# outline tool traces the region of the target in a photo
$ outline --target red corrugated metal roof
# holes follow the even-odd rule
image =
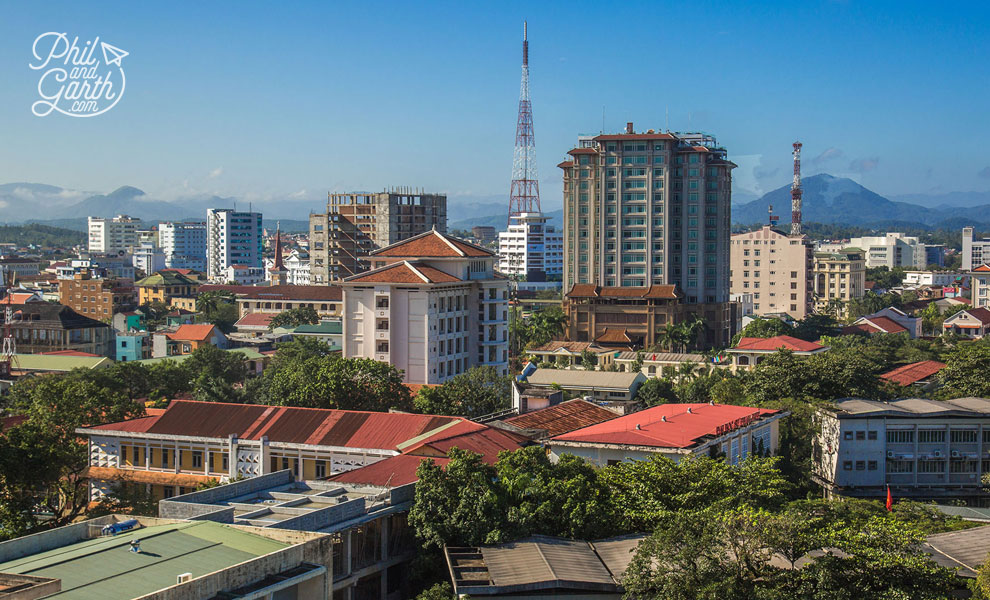
[[[205,341],[212,333],[215,327],[213,324],[184,324],[179,326],[175,332],[165,334],[169,339],[176,340]]]
[[[880,375],[880,377],[888,380],[903,386],[907,386],[927,379],[946,367],[946,363],[930,360],[926,360],[902,366]]]
[[[382,486],[400,486],[417,481],[416,471],[421,462],[430,458],[414,455],[405,454],[388,458],[366,466],[332,476],[329,480],[339,483],[343,483]],[[450,459],[440,457],[429,457],[441,466],[446,466]]]
[[[535,429],[546,430],[549,438],[617,418],[617,414],[599,406],[581,399],[574,399],[553,406],[505,419],[506,422],[523,429]]]
[[[747,337],[741,338],[734,348],[738,350],[773,351],[784,349],[790,350],[796,352],[810,352],[826,348],[819,344],[784,335],[768,338],[753,338]]]
[[[554,437],[551,441],[566,441],[673,448],[688,448],[694,446],[705,436],[716,436],[721,428],[737,428],[745,424],[751,419],[758,419],[780,412],[775,410],[729,405],[691,404],[664,404]]]
[[[880,331],[888,333],[899,333],[908,331],[905,327],[899,324],[888,317],[881,316],[875,317],[866,318],[866,321],[878,328]]]
[[[457,417],[396,413],[386,413],[218,403],[175,400],[162,415],[142,430],[151,433],[203,437],[224,438],[235,433],[239,438],[256,440],[266,435],[270,441],[278,442],[371,449],[398,450],[399,444],[434,431],[442,426],[466,420]],[[107,430],[132,431],[128,421],[99,427]]]
[[[429,450],[441,455],[446,455],[451,449],[456,448],[481,454],[488,463],[493,464],[497,459],[498,453],[505,450],[511,451],[520,448],[529,441],[525,436],[494,428],[472,423],[479,427],[473,431],[451,435],[444,435],[461,427],[455,426],[424,442],[407,449],[405,453],[417,455],[430,454]]]

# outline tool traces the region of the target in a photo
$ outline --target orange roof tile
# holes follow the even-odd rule
[[[593,284],[574,284],[567,296],[576,298],[587,297],[635,297],[644,298],[679,299],[682,295],[675,285],[652,285],[648,287],[597,286]]]
[[[345,281],[354,282],[399,283],[416,284],[445,283],[460,282],[461,280],[438,269],[421,264],[404,261],[348,277]]]
[[[375,251],[370,254],[374,256],[422,258],[430,257],[441,258],[485,257],[495,256],[492,251],[439,232],[435,230],[431,230]]]
[[[563,161],[556,166],[559,168],[569,168],[573,166],[574,165],[573,161]]]
[[[901,366],[880,375],[881,378],[888,380],[903,386],[907,386],[927,379],[946,367],[946,364],[938,361],[927,360]]]
[[[824,349],[826,346],[785,335],[781,335],[768,338],[742,337],[733,349],[747,351],[776,351],[781,349],[785,349],[797,352],[812,352]]]
[[[204,341],[210,336],[216,326],[212,324],[182,324],[175,332],[171,332],[166,334],[169,339],[176,340],[199,341]]]
[[[624,328],[606,328],[604,333],[595,339],[595,342],[611,344],[629,344],[633,341]]]

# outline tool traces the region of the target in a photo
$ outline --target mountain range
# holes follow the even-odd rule
[[[911,194],[886,198],[849,179],[820,174],[803,179],[803,217],[804,221],[879,228],[884,227],[958,228],[968,224],[985,229],[990,228],[990,192],[956,192],[940,194]],[[151,197],[137,187],[123,186],[106,194],[73,190],[38,183],[11,183],[0,185],[0,213],[6,217],[8,224],[39,223],[85,231],[87,216],[111,217],[123,213],[150,223],[165,220],[204,219],[207,208],[229,207],[248,208],[247,202],[235,198],[204,194],[187,196],[168,201]],[[479,225],[489,225],[503,230],[507,219],[507,203],[502,196],[448,196],[448,229],[467,229]],[[279,219],[284,231],[307,231],[310,211],[323,209],[322,200],[292,195],[253,203],[253,208],[264,213],[266,226],[274,226]],[[734,203],[732,211],[733,223],[748,225],[767,222],[769,205],[783,222],[789,222],[790,204],[790,185],[784,185],[755,200]],[[546,212],[552,225],[562,227],[562,209]]]

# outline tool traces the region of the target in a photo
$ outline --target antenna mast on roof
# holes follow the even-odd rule
[[[512,176],[509,205],[508,221],[511,225],[511,218],[526,212],[541,212],[535,148],[535,142],[532,111],[529,88],[528,49],[528,24],[524,21],[523,60]]]
[[[801,162],[800,158],[801,154],[802,143],[798,141],[793,144],[793,158],[794,162],[793,179],[791,192],[792,202],[792,212],[791,235],[796,236],[801,235],[802,207],[802,199],[803,191],[801,185]]]

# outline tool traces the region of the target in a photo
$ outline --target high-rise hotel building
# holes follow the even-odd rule
[[[691,312],[711,322],[706,343],[718,345],[725,342],[725,321],[730,320],[729,281],[731,170],[736,166],[726,158],[726,152],[711,135],[656,132],[635,133],[630,122],[625,133],[579,138],[578,146],[569,152],[570,159],[558,165],[563,171],[564,197],[564,252],[563,283],[565,292],[578,284],[625,288],[675,285],[683,295],[684,319]]]

